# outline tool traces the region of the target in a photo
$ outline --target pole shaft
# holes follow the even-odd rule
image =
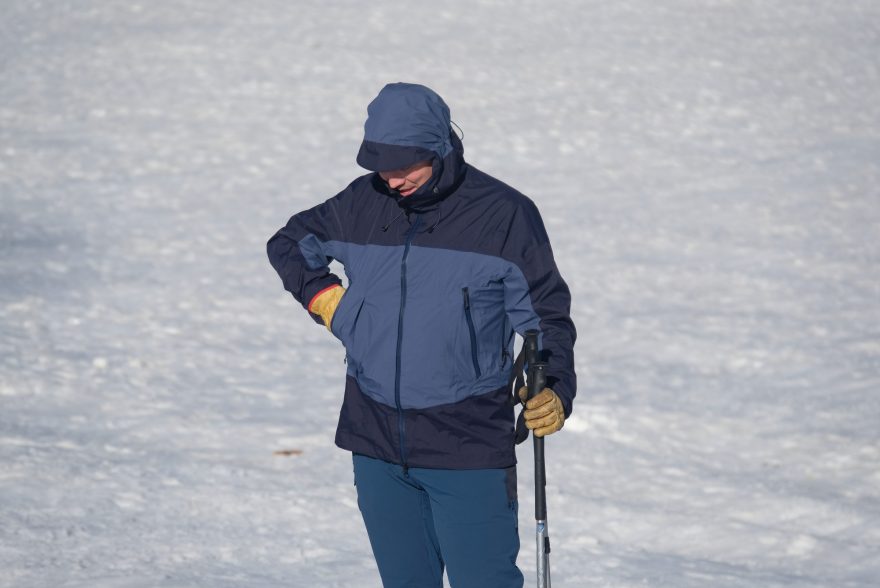
[[[544,437],[533,436],[535,471],[535,520],[546,521],[547,517],[546,496],[546,472],[544,454]]]
[[[550,579],[549,556],[549,530],[547,526],[547,522],[539,519],[536,523],[537,572],[537,584],[538,588],[551,588]]]
[[[538,588],[551,588],[549,560],[550,545],[547,521],[546,488],[546,472],[544,454],[544,438],[533,435],[535,470],[535,510],[536,528],[537,582]],[[528,368],[527,379],[528,397],[531,398],[540,393],[546,385],[546,365],[542,360],[538,344],[538,331],[530,330],[525,333],[525,351]]]

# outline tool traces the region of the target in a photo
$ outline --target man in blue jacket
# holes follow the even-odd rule
[[[449,109],[440,96],[422,85],[399,83],[386,85],[369,106],[364,139],[356,160],[371,173],[358,178],[334,198],[292,217],[268,242],[268,256],[287,290],[345,345],[347,360],[346,386],[336,437],[337,446],[352,451],[359,504],[384,586],[441,586],[444,567],[453,587],[522,587],[523,577],[515,563],[518,551],[514,419],[509,390],[514,334],[537,329],[547,364],[547,387],[525,405],[525,425],[540,437],[558,431],[571,411],[576,388],[573,360],[575,329],[570,317],[570,293],[555,265],[550,244],[537,208],[526,196],[463,161],[463,146],[451,127]],[[345,267],[347,290],[327,266],[335,258]]]

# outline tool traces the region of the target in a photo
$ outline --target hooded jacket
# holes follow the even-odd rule
[[[547,363],[547,380],[570,416],[576,391],[573,353],[576,331],[570,317],[570,293],[555,265],[548,237],[537,209],[527,197],[465,162],[462,144],[451,128],[448,107],[438,95],[424,86],[400,83],[387,85],[370,105],[358,163],[374,172],[358,178],[338,195],[294,217],[268,241],[268,256],[286,288],[307,310],[317,294],[342,283],[327,267],[334,258],[343,265],[349,283],[329,326],[346,348],[347,378],[335,443],[344,449],[410,467],[474,469],[515,465],[513,408],[508,390],[515,334],[536,328]],[[404,198],[388,186],[375,172],[401,168],[430,159],[433,175],[416,193]]]

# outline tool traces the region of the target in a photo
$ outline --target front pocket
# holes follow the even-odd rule
[[[478,359],[477,338],[473,319],[471,311],[469,289],[465,286],[462,290],[463,300],[465,316],[468,327],[470,342],[472,360],[475,374],[477,378],[481,378],[481,372]]]
[[[365,299],[360,299],[352,298],[350,292],[346,292],[343,296],[331,320],[331,332],[348,348],[350,342],[353,336],[358,319],[365,303]],[[349,300],[353,301],[353,307],[348,304]]]

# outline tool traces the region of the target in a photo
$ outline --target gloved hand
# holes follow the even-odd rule
[[[551,388],[545,388],[531,399],[527,400],[528,394],[527,386],[519,389],[518,394],[525,404],[525,408],[522,413],[524,418],[526,427],[532,431],[535,436],[542,437],[554,433],[563,427],[565,419],[564,408],[557,394]]]
[[[335,286],[327,289],[319,293],[311,302],[308,309],[311,312],[320,316],[325,326],[330,330],[331,321],[337,307],[343,295],[347,291],[341,286]]]

